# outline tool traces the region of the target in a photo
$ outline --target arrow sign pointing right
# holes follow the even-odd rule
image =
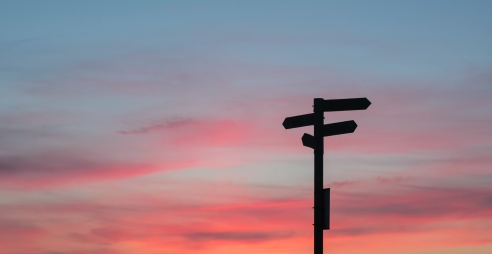
[[[368,108],[371,103],[367,98],[351,98],[349,99],[342,99],[324,100],[323,105],[323,109],[325,112],[330,111],[339,111],[360,110],[364,110]]]
[[[330,136],[344,134],[349,133],[353,133],[357,127],[357,124],[352,119],[351,121],[337,122],[338,123],[327,124],[323,126],[323,136]]]
[[[337,122],[338,123],[327,124],[323,126],[323,136],[331,136],[349,133],[353,133],[357,127],[357,124],[352,119],[351,121]],[[305,133],[304,134],[301,139],[304,146],[314,149],[315,143],[315,139],[312,135]]]

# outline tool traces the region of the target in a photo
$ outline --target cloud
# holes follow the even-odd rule
[[[49,233],[41,227],[35,225],[31,225],[30,223],[2,218],[4,216],[0,216],[0,249],[6,250],[10,249],[14,249],[18,246],[24,245],[27,241],[34,245]]]
[[[238,232],[231,231],[227,232],[195,232],[184,235],[192,241],[239,241],[243,242],[273,240],[271,239],[286,238],[291,234],[273,233],[267,233],[263,231],[251,232]]]
[[[106,160],[100,157],[73,151],[55,151],[21,156],[0,156],[0,184],[5,188],[23,189],[56,187],[104,180],[127,178],[128,177],[156,171],[155,166],[136,163]]]
[[[245,122],[238,122],[231,120],[224,119],[212,120],[206,120],[187,118],[173,118],[160,121],[152,121],[151,125],[128,131],[119,131],[119,133],[127,135],[132,134],[140,134],[159,133],[166,137],[167,146],[183,146],[187,147],[200,146],[204,147],[225,146],[236,146],[244,144],[252,138],[254,130]]]
[[[134,130],[124,131],[120,131],[118,132],[125,135],[134,134],[147,134],[151,132],[166,130],[174,129],[188,125],[193,124],[197,122],[197,120],[189,118],[185,118],[175,117],[170,119],[166,119],[162,121],[154,121],[148,126],[142,127]]]
[[[244,251],[266,250],[273,244],[282,250],[296,249],[305,250],[311,246],[312,216],[312,191],[297,190],[309,196],[295,199],[282,189],[267,189],[278,194],[265,193],[265,188],[260,186],[213,182],[185,181],[175,181],[167,174],[161,173],[156,175],[119,182],[92,184],[89,196],[79,194],[70,199],[54,198],[34,203],[17,199],[0,206],[3,221],[30,217],[32,222],[45,232],[40,239],[53,244],[63,239],[65,246],[58,251],[71,251],[80,246],[101,251],[102,245],[108,251],[131,253],[128,247],[148,249],[150,253],[171,245],[174,252],[183,253],[194,250],[217,251],[222,247],[235,248],[246,245]],[[487,186],[461,187],[448,186],[451,179],[406,177],[404,173],[397,175],[363,179],[346,184],[329,185],[332,189],[332,229],[325,233],[333,251],[360,251],[366,239],[374,239],[383,235],[389,239],[413,239],[420,236],[434,233],[449,238],[443,242],[428,239],[422,246],[447,246],[452,239],[460,240],[452,244],[463,246],[474,239],[473,234],[484,234],[491,228],[485,223],[492,215],[492,202],[489,194],[492,190]],[[445,231],[447,227],[458,228],[462,234]],[[268,195],[276,196],[282,193],[286,194],[279,198],[267,198]],[[343,245],[349,238],[352,245]]]
[[[336,238],[361,237],[383,235],[390,237],[394,237],[398,235],[420,235],[440,231],[441,236],[449,234],[441,231],[448,226],[457,227],[463,230],[477,233],[490,230],[490,227],[481,228],[477,226],[492,217],[492,208],[490,194],[492,190],[488,186],[462,187],[454,187],[448,186],[451,179],[444,180],[437,178],[426,179],[412,178],[407,180],[389,181],[382,181],[377,178],[367,181],[360,181],[358,185],[343,186],[342,189],[333,187],[331,208],[332,228],[330,235]],[[458,240],[474,238],[468,234],[456,236]],[[464,225],[474,225],[473,228],[462,228]]]

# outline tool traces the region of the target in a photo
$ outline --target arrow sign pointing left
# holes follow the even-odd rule
[[[291,117],[287,117],[282,124],[286,130],[287,129],[302,127],[312,125],[314,125],[314,114],[312,113],[310,114],[300,115]]]
[[[313,136],[309,134],[305,133],[304,134],[301,139],[302,139],[302,142],[304,146],[309,147],[313,149],[314,149],[315,144],[315,140]]]

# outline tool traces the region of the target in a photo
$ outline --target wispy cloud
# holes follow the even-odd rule
[[[280,198],[267,198],[262,187],[260,192],[254,190],[258,186],[205,182],[198,186],[196,181],[177,182],[164,173],[149,177],[94,185],[91,196],[79,195],[74,199],[54,199],[35,204],[18,200],[1,206],[1,211],[12,211],[2,214],[11,220],[28,217],[33,218],[24,224],[27,228],[36,225],[38,232],[46,232],[36,237],[41,240],[55,243],[59,241],[53,230],[64,236],[67,251],[74,249],[81,244],[91,249],[100,250],[102,244],[109,250],[124,253],[132,253],[125,249],[130,245],[135,246],[154,246],[156,250],[172,243],[174,251],[185,252],[195,248],[218,251],[220,246],[231,246],[254,244],[254,249],[280,244],[279,249],[308,248],[312,226],[312,194],[305,198],[294,198],[288,195]],[[387,176],[329,185],[332,189],[332,229],[327,234],[327,240],[335,251],[358,251],[365,243],[365,239],[384,236],[397,241],[402,237],[412,239],[434,232],[440,232],[450,238],[444,242],[430,241],[420,246],[440,246],[454,240],[453,246],[465,246],[475,239],[472,234],[485,234],[490,228],[484,223],[492,214],[491,189],[486,185],[471,187],[450,185],[450,179],[444,180],[438,177],[410,177],[405,175],[410,171]],[[461,233],[443,231],[443,227],[459,228]],[[135,186],[142,186],[135,193],[127,182],[134,182]],[[388,246],[379,245],[372,248],[387,251]],[[119,196],[109,189],[124,190]],[[276,195],[286,192],[281,189],[273,189]],[[492,239],[482,238],[483,243],[490,243]],[[60,223],[66,219],[77,218],[70,222]],[[213,196],[213,199],[203,199],[204,196]],[[352,244],[345,245],[349,238]],[[180,193],[180,195],[169,195],[169,193]],[[253,250],[246,246],[244,251]],[[298,189],[302,194],[306,190]],[[52,220],[53,215],[59,220]],[[32,211],[37,211],[35,217]],[[451,179],[461,178],[456,176]]]

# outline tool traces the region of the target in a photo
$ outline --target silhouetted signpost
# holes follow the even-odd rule
[[[371,103],[367,98],[357,98],[345,99],[325,100],[321,98],[314,98],[313,113],[285,118],[283,125],[285,129],[288,129],[314,125],[314,136],[306,133],[302,136],[302,142],[304,146],[314,149],[314,254],[323,254],[323,229],[329,229],[330,193],[330,188],[323,189],[323,169],[324,137],[349,133],[353,133],[358,125],[353,121],[348,121],[329,124],[324,125],[324,112],[358,110],[364,110],[368,108]]]

